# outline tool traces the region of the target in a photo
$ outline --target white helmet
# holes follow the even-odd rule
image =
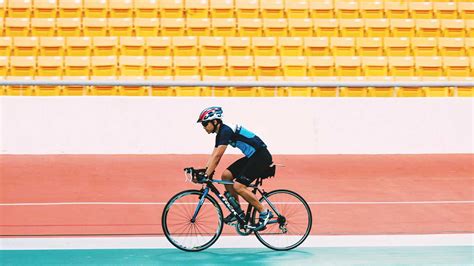
[[[223,117],[223,111],[221,107],[217,107],[213,106],[215,107],[209,107],[205,109],[201,112],[197,121],[197,123],[203,122],[205,121],[209,121],[217,119],[222,119]]]

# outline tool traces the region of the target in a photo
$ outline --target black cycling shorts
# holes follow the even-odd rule
[[[250,158],[244,157],[236,161],[227,168],[232,174],[236,181],[247,186],[249,186],[255,179],[264,175],[266,171],[273,162],[272,160],[272,156],[266,148],[261,148],[254,153]]]

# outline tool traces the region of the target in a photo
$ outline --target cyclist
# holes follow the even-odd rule
[[[206,178],[212,174],[216,168],[228,145],[238,148],[242,151],[245,157],[239,159],[229,166],[222,174],[222,179],[230,181],[234,180],[238,181],[231,185],[225,185],[226,190],[238,201],[238,194],[259,211],[259,223],[254,230],[260,230],[264,229],[268,222],[273,216],[272,212],[264,208],[253,193],[246,188],[257,178],[261,177],[272,163],[272,156],[267,149],[266,145],[260,138],[250,131],[239,125],[224,124],[222,120],[223,116],[223,111],[221,107],[210,107],[203,110],[200,114],[197,122],[202,124],[207,134],[216,133],[215,147],[205,167],[205,172],[201,178]],[[231,224],[238,220],[232,213],[224,219],[224,223]]]

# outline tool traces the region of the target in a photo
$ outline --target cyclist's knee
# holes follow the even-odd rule
[[[226,180],[230,181],[233,180],[233,176],[231,172],[230,171],[226,169],[222,174],[222,180]]]
[[[243,190],[246,189],[246,186],[243,184],[237,182],[233,184],[233,187],[238,193]]]

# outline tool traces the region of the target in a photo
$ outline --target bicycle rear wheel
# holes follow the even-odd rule
[[[300,245],[307,238],[310,233],[312,225],[312,214],[309,206],[307,203],[301,196],[294,192],[287,190],[276,190],[268,193],[266,196],[271,205],[262,197],[260,200],[264,207],[272,211],[275,217],[267,225],[265,230],[254,232],[260,242],[269,248],[281,251],[290,250]],[[255,209],[252,216],[256,225],[258,221],[256,210]]]
[[[222,231],[223,225],[222,211],[216,200],[209,195],[206,196],[197,216],[194,222],[191,221],[200,200],[203,194],[201,191],[193,190],[187,190],[179,193],[171,198],[164,208],[162,219],[162,227],[165,235],[172,245],[180,249],[186,251],[200,251],[206,249],[216,242]]]

